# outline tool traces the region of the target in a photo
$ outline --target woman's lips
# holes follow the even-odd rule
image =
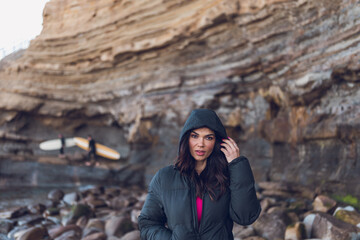
[[[194,152],[199,156],[201,156],[205,155],[205,151],[200,151],[198,150]]]

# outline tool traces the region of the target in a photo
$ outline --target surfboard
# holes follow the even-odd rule
[[[40,143],[39,145],[40,149],[47,151],[52,150],[59,150],[61,147],[61,140],[59,139],[54,139],[52,140],[48,140]],[[71,147],[76,146],[76,144],[73,138],[66,138],[65,141],[65,147]]]
[[[104,145],[97,143],[95,144],[96,148],[96,154],[103,157],[113,160],[119,160],[120,158],[120,153],[119,153],[113,149],[110,148]],[[88,144],[89,146],[89,142],[87,139],[79,137],[75,137],[74,140],[77,146],[87,151],[89,150]]]

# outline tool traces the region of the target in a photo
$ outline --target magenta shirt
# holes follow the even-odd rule
[[[200,225],[201,218],[202,214],[202,206],[203,200],[199,197],[197,197],[196,200],[197,211],[198,225]]]

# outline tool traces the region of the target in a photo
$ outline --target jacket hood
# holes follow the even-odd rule
[[[222,139],[227,138],[226,130],[225,129],[221,121],[217,115],[213,110],[205,109],[197,109],[193,110],[185,123],[180,135],[180,140],[182,139],[186,132],[192,129],[195,129],[203,127],[207,127],[214,131],[216,135],[221,137]]]

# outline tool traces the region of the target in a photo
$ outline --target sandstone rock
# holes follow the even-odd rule
[[[322,239],[326,238],[331,239],[337,239],[341,240],[350,239],[353,235],[357,235],[360,231],[357,227],[348,223],[346,223],[337,219],[330,215],[321,213],[317,213],[315,216],[314,221],[312,227],[312,238],[318,238]]]
[[[275,204],[276,201],[273,199],[267,197],[265,198],[264,199],[260,201],[260,203],[262,210],[261,214],[265,213],[271,206]]]
[[[126,217],[113,216],[108,220],[106,221],[105,226],[105,231],[107,236],[115,236],[120,237],[134,229],[132,225],[132,223],[130,219]]]
[[[106,234],[102,232],[97,232],[99,233],[94,233],[90,235],[85,236],[87,237],[82,238],[82,240],[107,240],[107,238]]]
[[[72,224],[76,222],[80,217],[85,216],[90,216],[93,214],[91,208],[87,205],[81,204],[77,204],[75,205],[74,205],[68,215],[66,215],[63,219],[63,225]]]
[[[105,229],[105,224],[102,220],[98,219],[89,219],[89,220],[85,228],[95,228],[101,230],[99,231],[104,231]]]
[[[71,230],[69,231],[63,233],[63,234],[53,240],[76,240],[81,238],[81,233],[75,230]]]
[[[289,223],[290,223],[288,217],[287,217],[285,212],[277,211],[275,211],[275,212],[263,214],[253,225],[254,228],[260,237],[263,237],[267,239],[284,239],[286,228]]]
[[[89,219],[88,218],[87,216],[82,216],[76,221],[76,225],[83,229],[85,228],[87,224]]]
[[[285,239],[288,240],[301,240],[307,238],[306,236],[305,227],[303,223],[298,222],[293,225],[289,225],[286,229],[285,234]]]
[[[55,239],[61,236],[65,233],[70,231],[72,232],[76,232],[76,234],[71,233],[71,236],[76,235],[80,235],[81,237],[82,230],[81,228],[75,225],[69,225],[65,226],[59,226],[54,228],[50,230],[49,229],[49,234],[51,238]]]
[[[336,202],[336,201],[328,197],[323,195],[320,195],[316,197],[313,203],[314,210],[316,211],[325,212],[329,212],[335,208],[337,203]]]
[[[355,210],[351,211],[350,211],[343,209],[337,209],[334,215],[335,218],[340,220],[351,224],[357,226],[360,224],[360,213],[356,212]]]
[[[147,166],[146,179],[176,155],[177,137],[174,132],[178,133],[186,117],[193,108],[206,107],[219,111],[231,135],[237,135],[252,161],[256,179],[279,181],[284,179],[310,186],[319,185],[328,176],[344,183],[348,192],[359,180],[358,169],[352,167],[356,161],[359,130],[356,120],[359,114],[358,101],[359,97],[358,28],[358,6],[355,0],[333,1],[324,0],[316,1],[240,1],[235,0],[223,1],[143,1],[138,3],[119,1],[103,4],[99,2],[89,5],[87,1],[81,0],[76,3],[54,0],[46,4],[43,15],[44,21],[42,33],[33,40],[22,56],[2,65],[0,72],[1,84],[0,127],[15,129],[15,134],[31,136],[30,142],[3,150],[7,155],[33,148],[36,139],[47,134],[37,129],[46,127],[48,133],[64,128],[74,135],[92,130],[102,136],[106,144],[115,143],[114,147],[125,151],[124,163],[139,162]],[[327,181],[323,185],[330,185],[335,181]],[[354,191],[360,193],[359,186]]]
[[[262,237],[256,236],[252,236],[250,237],[245,238],[242,240],[265,240],[267,239]]]
[[[254,229],[251,227],[245,227],[235,224],[233,228],[233,232],[234,238],[244,239],[248,237],[254,236],[256,235]]]

